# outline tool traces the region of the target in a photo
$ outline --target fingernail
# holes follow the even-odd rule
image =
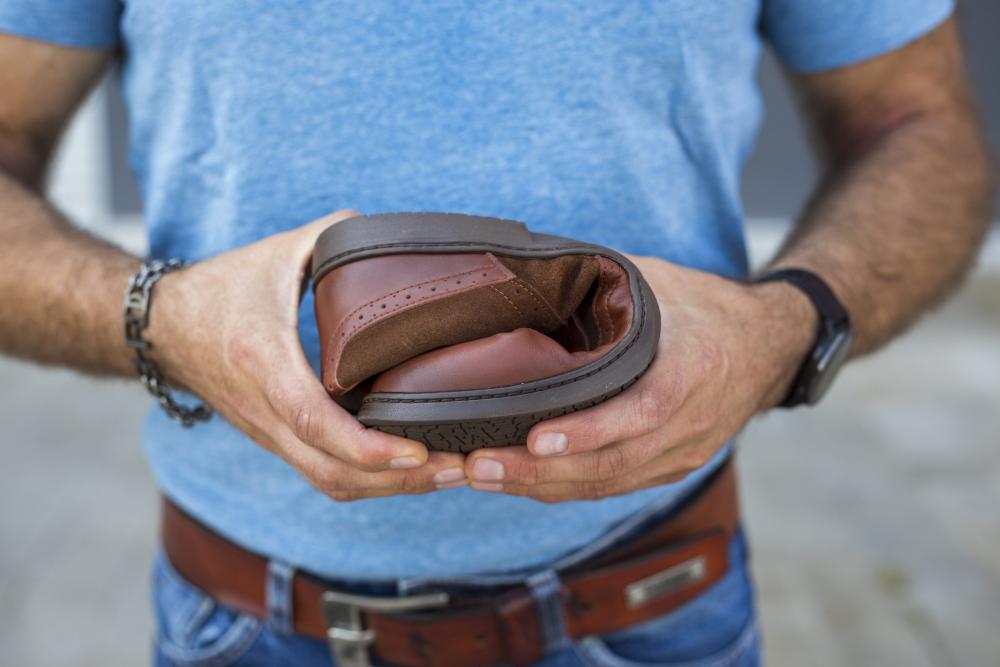
[[[535,440],[533,450],[535,454],[545,456],[559,454],[565,452],[568,447],[568,439],[565,434],[557,432],[547,432],[539,435]]]
[[[436,485],[448,484],[460,481],[465,481],[465,474],[463,469],[459,467],[452,468],[449,468],[438,471],[432,478],[432,482]]]
[[[499,483],[479,482],[472,482],[471,487],[477,490],[483,491],[496,492],[502,491],[503,485]]]
[[[488,458],[480,458],[475,463],[473,469],[473,475],[477,480],[488,481],[497,481],[504,479],[504,469],[502,463],[496,460]]]
[[[410,456],[406,456],[404,457],[399,457],[391,459],[389,465],[390,469],[406,469],[418,467],[422,464],[420,462],[417,458]]]

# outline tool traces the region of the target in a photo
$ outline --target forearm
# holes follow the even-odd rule
[[[129,351],[124,342],[121,307],[124,290],[130,275],[139,266],[136,258],[74,227],[37,193],[6,173],[0,171],[0,352],[48,364],[62,365],[97,374],[129,374],[133,372]]]
[[[855,355],[872,351],[893,337],[957,286],[973,262],[991,220],[995,175],[984,141],[971,115],[927,114],[909,118],[881,136],[866,149],[831,172],[770,267],[795,266],[813,270],[825,278],[848,309],[856,332]]]
[[[474,488],[553,501],[601,498],[674,482],[707,465],[756,413],[782,403],[817,337],[818,311],[801,290],[785,282],[744,284],[654,258],[634,258],[657,298],[664,323],[655,360],[631,388],[601,405],[539,423],[529,435],[527,448],[487,448],[471,453],[465,466]],[[969,265],[990,218],[992,173],[973,123],[950,125],[913,116],[844,164],[815,199],[773,265],[810,268],[827,279],[852,314],[862,352],[875,348],[956,284]],[[547,451],[541,444],[557,433],[565,446],[558,452]]]

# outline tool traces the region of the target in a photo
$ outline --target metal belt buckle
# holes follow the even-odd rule
[[[627,609],[635,609],[680,589],[704,579],[708,572],[706,556],[700,555],[627,585],[624,592]]]
[[[322,607],[327,626],[327,636],[330,648],[339,667],[371,667],[369,648],[375,641],[374,630],[364,627],[362,612],[396,613],[429,610],[447,606],[450,597],[444,591],[406,597],[373,597],[326,590],[322,597]]]

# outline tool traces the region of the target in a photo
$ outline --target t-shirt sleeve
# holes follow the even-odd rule
[[[851,64],[885,53],[913,41],[942,23],[954,10],[954,0],[763,0],[762,30],[781,60],[793,69],[805,72],[824,70]]]
[[[121,0],[0,0],[0,32],[72,47],[101,48],[113,47],[118,43],[119,31],[119,19],[122,9]]]

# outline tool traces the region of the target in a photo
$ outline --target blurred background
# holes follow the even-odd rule
[[[978,266],[957,297],[879,355],[856,363],[845,371],[820,409],[771,414],[752,422],[742,441],[743,487],[769,665],[833,665],[987,666],[1000,664],[1000,318],[1000,235],[994,230]],[[141,417],[151,404],[137,383],[99,380],[0,358],[4,391],[0,415],[0,665],[136,665],[148,663],[151,624],[147,600],[147,572],[156,530],[156,494],[138,446]],[[137,194],[124,158],[125,119],[113,81],[102,86],[82,108],[65,139],[51,182],[51,195],[77,222],[139,253],[144,245]],[[760,75],[769,113],[756,151],[744,174],[751,253],[758,263],[772,252],[813,183],[815,173],[794,107],[773,61],[766,57]],[[960,9],[972,72],[994,147],[1000,144],[1000,57],[996,52],[1000,5],[996,0],[965,0]]]

